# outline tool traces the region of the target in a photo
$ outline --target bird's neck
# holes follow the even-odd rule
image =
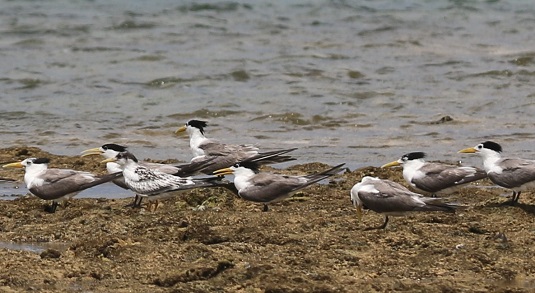
[[[190,138],[190,147],[192,151],[194,157],[204,155],[204,151],[198,147],[204,142],[208,139],[197,129],[194,129],[189,132]]]
[[[108,173],[112,174],[117,172],[121,172],[123,170],[121,166],[121,165],[117,164],[119,163],[114,162],[110,162],[106,163],[106,168],[108,172]]]
[[[483,162],[484,168],[487,173],[495,168],[497,163],[501,158],[501,156],[499,153],[495,152],[490,152],[486,153],[482,153],[483,158]]]
[[[132,172],[139,167],[139,164],[131,160],[128,160],[122,167],[123,171],[132,171]]]
[[[235,186],[240,190],[248,185],[248,181],[254,176],[255,176],[255,172],[253,170],[241,167],[234,171],[234,177],[235,175],[234,182]]]
[[[416,159],[418,160],[408,160],[410,161],[404,163],[403,166],[403,176],[407,182],[411,183],[412,178],[417,171],[418,170],[425,164],[425,161],[421,159]]]
[[[43,180],[38,178],[40,175],[44,173],[47,169],[47,165],[45,164],[34,164],[28,168],[26,168],[25,173],[24,180],[27,187],[29,189],[34,186],[38,186],[43,184]]]

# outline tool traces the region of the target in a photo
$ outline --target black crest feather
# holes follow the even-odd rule
[[[50,160],[49,158],[38,158],[32,161],[34,162],[32,163],[37,164],[47,164],[51,161]]]
[[[102,149],[106,150],[110,149],[119,152],[124,152],[128,149],[126,148],[128,147],[112,143],[110,144],[106,144],[102,145]]]
[[[422,159],[426,157],[426,154],[423,152],[410,152],[412,153],[405,154],[402,158],[406,160],[409,160]]]
[[[489,149],[493,150],[499,153],[503,152],[502,151],[502,147],[497,143],[492,141],[486,141],[482,143],[483,147]]]
[[[236,164],[235,167],[242,167],[253,170],[253,172],[258,173],[260,165],[256,162],[249,161],[245,161]]]
[[[189,120],[186,124],[187,125],[198,128],[201,132],[203,135],[204,133],[204,128],[207,127],[207,123],[208,122],[199,120],[191,119],[193,120]]]

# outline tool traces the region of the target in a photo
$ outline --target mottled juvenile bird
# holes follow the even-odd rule
[[[132,154],[128,152],[121,152],[114,157],[101,161],[104,163],[113,162],[117,162],[122,170],[123,177],[124,177],[126,186],[140,196],[156,201],[164,197],[171,196],[167,193],[174,191],[179,191],[202,187],[223,187],[231,183],[219,177],[197,178],[175,176],[157,170],[153,170],[139,164],[137,158]]]
[[[199,162],[195,162],[179,165],[164,164],[140,161],[138,164],[152,170],[157,170],[164,173],[182,177],[186,177],[194,175],[210,165],[210,159]],[[119,153],[127,151],[127,147],[113,143],[109,143],[97,148],[93,148],[83,151],[81,156],[83,157],[93,155],[100,155],[107,159],[115,158]],[[122,172],[122,169],[117,162],[107,162],[106,166],[108,173],[112,174],[118,172]],[[122,177],[113,180],[113,183],[125,189],[128,189],[124,177]],[[142,197],[136,195],[134,202],[130,205],[133,207],[140,207],[141,205]]]

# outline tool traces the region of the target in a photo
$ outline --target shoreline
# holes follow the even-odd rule
[[[393,217],[386,231],[362,231],[366,227],[375,226],[383,221],[383,216],[369,210],[360,222],[349,199],[349,189],[365,175],[387,178],[405,185],[400,170],[366,167],[335,176],[329,183],[310,186],[289,199],[270,206],[270,212],[261,212],[261,205],[245,201],[222,189],[201,189],[183,192],[162,201],[162,205],[154,212],[123,207],[133,199],[74,198],[68,207],[60,206],[54,215],[43,212],[45,202],[33,196],[0,201],[0,261],[7,265],[0,269],[0,292],[24,292],[30,290],[41,292],[286,292],[390,292],[394,291],[417,292],[531,292],[535,287],[533,253],[535,198],[528,192],[517,206],[501,205],[506,199],[500,196],[505,190],[496,188],[466,187],[449,198],[469,207],[455,214],[435,213],[414,213],[405,217]],[[58,156],[53,156],[51,166],[86,170],[105,171],[98,159]],[[290,174],[312,173],[326,168],[325,164],[312,163],[292,166],[279,172]],[[59,244],[60,248],[49,247],[39,252],[6,248],[4,243],[54,245]],[[0,149],[0,161],[21,152],[21,148]],[[37,148],[28,148],[28,155],[40,156],[46,154]],[[19,170],[14,175],[21,178],[23,172]]]

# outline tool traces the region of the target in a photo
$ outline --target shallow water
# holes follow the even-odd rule
[[[534,48],[535,8],[530,1],[385,1],[282,1],[275,3],[256,1],[90,1],[1,1],[0,67],[0,132],[4,146],[21,145],[37,146],[56,154],[74,155],[87,148],[111,142],[127,144],[138,157],[159,159],[174,158],[185,161],[190,160],[187,138],[175,136],[173,132],[191,117],[209,120],[208,136],[234,143],[254,143],[265,149],[299,147],[297,163],[319,161],[332,164],[346,161],[351,168],[386,163],[409,151],[427,151],[433,159],[463,160],[480,165],[479,159],[456,154],[457,150],[491,139],[503,143],[506,153],[535,158],[533,145],[535,53]]]
[[[19,250],[23,251],[27,251],[39,254],[48,249],[53,249],[63,251],[67,249],[69,245],[65,243],[39,242],[22,242],[4,241],[0,241],[0,249]]]

